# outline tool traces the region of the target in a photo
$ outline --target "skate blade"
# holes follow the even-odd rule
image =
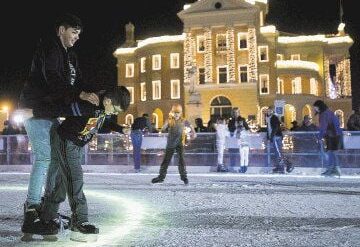
[[[21,237],[21,241],[27,242],[36,241],[43,241],[54,242],[58,240],[57,236],[55,235],[44,235],[28,233],[23,233],[25,234]],[[41,238],[34,238],[34,236],[42,236],[42,240]]]
[[[71,232],[70,236],[70,240],[78,242],[96,242],[98,237],[98,234],[84,234],[80,232]]]

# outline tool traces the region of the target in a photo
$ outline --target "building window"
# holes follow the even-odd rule
[[[179,53],[171,53],[170,56],[170,67],[173,69],[179,68],[180,66],[179,57]]]
[[[212,100],[210,105],[210,117],[214,119],[216,119],[220,117],[229,118],[231,117],[232,105],[229,99],[223,96],[218,96]]]
[[[130,94],[130,104],[134,104],[134,87],[127,87],[128,90]]]
[[[125,123],[126,125],[131,126],[133,124],[134,120],[134,118],[132,114],[127,114],[125,118]]]
[[[171,80],[171,99],[179,99],[180,97],[180,80]]]
[[[264,15],[263,11],[260,11],[259,15],[261,16],[259,16],[260,26],[264,26]]]
[[[293,80],[292,81],[292,94],[301,94],[302,92],[302,84],[301,77],[297,77]]]
[[[260,94],[269,94],[269,75],[267,74],[262,74],[259,76],[260,82]]]
[[[318,83],[316,79],[314,78],[310,78],[310,94],[312,94],[316,96],[318,96]]]
[[[268,60],[268,46],[260,46],[258,47],[259,57],[259,61],[262,62],[268,62],[269,58]]]
[[[340,125],[340,128],[344,128],[344,112],[341,110],[339,109],[335,111],[335,115],[338,117]]]
[[[205,37],[201,35],[202,36],[197,36],[197,51],[198,53],[202,53],[205,52]]]
[[[262,107],[260,111],[260,123],[261,127],[265,127],[267,126],[266,119],[268,107]]]
[[[300,60],[300,54],[292,54],[291,56],[291,60]]]
[[[140,84],[140,88],[141,98],[140,96],[141,101],[146,101],[146,84],[147,83],[143,82],[141,83]]]
[[[142,57],[140,60],[140,69],[141,73],[147,72],[146,71],[146,57]]]
[[[228,79],[228,71],[227,66],[219,66],[218,69],[218,83],[227,83]]]
[[[155,81],[152,81],[152,88],[153,100],[156,100],[161,99],[161,81],[159,80]]]
[[[284,94],[284,80],[279,78],[277,78],[277,94]]]
[[[134,63],[129,63],[131,64],[126,64],[126,78],[129,78],[134,77]]]
[[[226,34],[217,34],[216,39],[217,41],[216,46],[217,44],[217,51],[219,52],[226,51],[227,49],[227,43]]]
[[[155,129],[158,129],[159,127],[159,118],[158,114],[154,113],[152,113],[152,122],[154,125]]]
[[[240,83],[247,83],[248,81],[248,66],[246,65],[240,65],[239,68],[239,75]]]
[[[283,60],[284,58],[283,54],[277,54],[277,60]]]
[[[155,70],[160,70],[161,68],[161,55],[159,54],[157,55],[153,55],[152,58],[152,69]]]
[[[199,77],[199,84],[205,84],[205,68],[200,68],[198,69]]]
[[[247,33],[238,33],[238,49],[240,50],[244,50],[248,48],[247,41]]]

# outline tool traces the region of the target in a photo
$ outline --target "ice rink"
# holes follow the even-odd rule
[[[86,244],[70,241],[68,232],[60,233],[58,242],[48,242],[40,241],[25,243],[20,241],[24,202],[29,174],[25,172],[1,172],[0,177],[0,246],[157,246],[257,246],[261,247],[288,246],[330,246],[360,246],[360,176],[345,176],[341,178],[323,178],[317,175],[281,175],[249,174],[189,173],[190,184],[185,187],[177,174],[169,174],[163,184],[153,185],[149,182],[156,174],[152,172],[119,174],[115,173],[85,173],[85,192],[88,201],[90,221],[96,223],[101,230],[97,242]],[[61,206],[61,213],[69,215],[68,201]]]

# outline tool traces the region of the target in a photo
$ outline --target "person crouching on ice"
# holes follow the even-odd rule
[[[163,182],[166,176],[168,167],[172,157],[175,151],[177,152],[179,157],[179,161],[178,168],[181,180],[183,181],[186,186],[189,182],[187,176],[186,168],[184,160],[184,148],[186,136],[186,128],[190,128],[190,139],[196,139],[196,134],[195,130],[191,124],[187,120],[182,117],[182,105],[178,104],[173,105],[168,119],[165,123],[162,129],[162,132],[168,129],[168,133],[166,149],[164,159],[160,167],[159,176],[152,179],[152,183],[159,183]]]

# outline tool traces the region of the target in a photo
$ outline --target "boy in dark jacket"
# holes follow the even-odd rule
[[[276,159],[275,168],[273,169],[273,173],[285,174],[285,165],[286,167],[286,172],[290,173],[291,172],[293,171],[294,167],[291,162],[287,160],[284,156],[282,152],[282,142],[283,136],[281,128],[281,123],[278,117],[275,115],[273,106],[269,106],[267,113],[266,121],[267,125],[267,138],[270,143],[270,145],[274,148]]]
[[[335,152],[341,148],[342,128],[341,130],[339,120],[337,117],[328,107],[322,100],[318,100],[313,103],[315,114],[319,116],[319,132],[318,139],[321,145],[321,150],[327,162],[327,166],[326,171],[321,174],[323,176],[340,176],[340,170],[338,162],[338,158]]]
[[[81,158],[82,148],[88,143],[101,127],[105,120],[105,118],[118,113],[127,109],[130,101],[130,95],[126,87],[120,86],[99,96],[102,103],[102,107],[97,107],[91,104],[84,102],[78,104],[77,112],[78,116],[67,117],[51,134],[52,161],[49,170],[50,177],[48,175],[42,212],[40,216],[43,222],[49,222],[56,216],[61,202],[63,202],[67,194],[72,213],[71,220],[71,228],[72,234],[70,238],[74,240],[91,241],[94,236],[99,232],[98,228],[88,222],[88,213],[87,202],[83,190],[83,174],[81,166]]]

